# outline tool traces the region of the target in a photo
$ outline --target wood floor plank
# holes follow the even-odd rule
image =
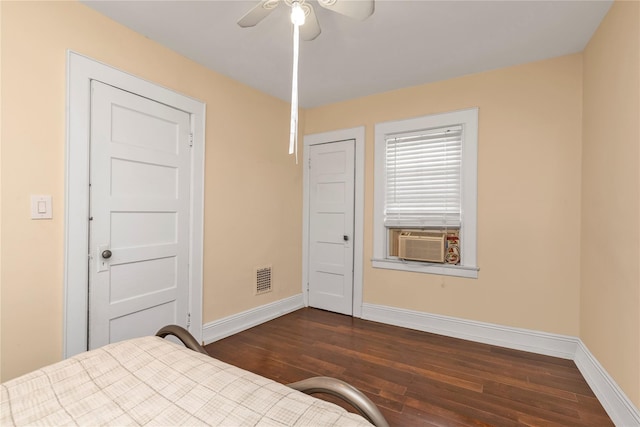
[[[447,337],[363,320],[311,308],[305,308],[206,346],[206,350],[214,357],[285,384],[314,376],[332,376],[348,382],[358,388],[378,406],[392,426],[412,427],[421,426],[457,427],[464,426],[613,426],[611,421],[572,361]],[[333,397],[322,395],[326,399],[347,408],[346,404]]]

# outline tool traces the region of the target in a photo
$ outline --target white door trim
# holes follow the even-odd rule
[[[353,128],[308,135],[304,135],[303,174],[303,242],[302,253],[303,257],[302,276],[302,290],[305,306],[309,306],[308,287],[309,261],[309,165],[310,152],[309,146],[352,139],[355,140],[355,185],[354,234],[353,238],[354,258],[353,291],[353,317],[362,317],[363,279],[363,247],[364,219],[364,189],[365,127]]]
[[[198,341],[202,341],[202,290],[203,242],[205,113],[206,107],[203,102],[185,96],[71,51],[67,52],[67,102],[65,186],[65,212],[63,358],[87,351],[88,276],[89,182],[90,91],[90,80],[98,80],[102,82],[190,113],[194,139],[192,152],[190,242],[189,254],[191,332]]]

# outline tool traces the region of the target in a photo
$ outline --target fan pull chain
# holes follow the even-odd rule
[[[292,87],[291,114],[290,140],[289,147],[289,154],[293,154],[295,151],[296,164],[298,164],[298,69],[299,47],[299,25],[294,22],[293,35],[293,64]]]

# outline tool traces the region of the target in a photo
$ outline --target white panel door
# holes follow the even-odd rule
[[[93,349],[109,343],[144,335],[152,335],[165,324],[176,324],[187,327],[189,292],[189,273],[188,268],[190,229],[190,117],[187,113],[93,80],[91,99],[90,216],[89,330],[89,348]]]
[[[309,306],[349,315],[353,314],[353,252],[354,206],[354,139],[310,146],[309,199]]]

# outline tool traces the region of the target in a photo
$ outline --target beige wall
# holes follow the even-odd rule
[[[364,302],[574,336],[579,334],[580,171],[581,146],[582,63],[578,54],[385,93],[309,110],[306,114],[305,134],[366,125]],[[474,107],[479,107],[478,263],[480,270],[477,280],[377,269],[371,268],[372,240],[374,123]]]
[[[208,70],[76,2],[13,2],[1,1],[2,42],[2,141],[1,188],[2,192],[1,315],[1,371],[2,381],[60,359],[62,354],[63,288],[66,50],[70,49],[207,103],[205,208],[204,323],[299,293],[301,270],[301,171],[287,152],[288,138],[288,103],[282,102]],[[30,194],[51,194],[53,198],[53,221],[34,221],[29,218]],[[253,295],[255,266],[273,265],[274,292],[257,297]]]
[[[589,349],[635,404],[640,407],[640,151],[640,3],[617,1],[612,7],[584,51],[584,90],[582,198],[581,328],[581,338]]]

